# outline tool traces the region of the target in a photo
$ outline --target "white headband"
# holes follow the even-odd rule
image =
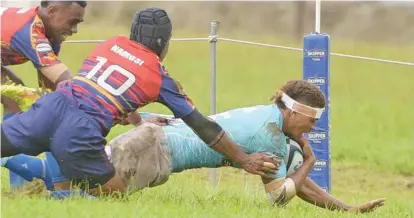
[[[293,111],[297,112],[306,116],[318,119],[320,119],[321,116],[325,109],[326,108],[316,108],[305,105],[298,102],[293,99],[289,96],[283,92],[281,100],[283,101],[287,108],[288,108]]]

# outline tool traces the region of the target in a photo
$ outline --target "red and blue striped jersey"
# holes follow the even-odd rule
[[[37,15],[38,7],[28,8],[8,8],[0,7],[1,27],[1,60],[3,66],[22,64],[30,60],[36,68],[55,65],[56,64],[61,63],[57,56],[60,50],[60,43],[52,42],[47,38],[45,27],[39,16]]]
[[[81,109],[96,118],[106,132],[128,114],[149,103],[154,102],[160,103],[168,107],[178,119],[190,114],[194,110],[194,106],[192,102],[183,91],[182,86],[175,80],[169,76],[157,55],[146,47],[123,36],[115,36],[99,44],[84,61],[80,69],[70,85],[72,94],[79,104]]]

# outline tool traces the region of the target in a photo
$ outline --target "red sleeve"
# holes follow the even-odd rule
[[[11,42],[11,47],[15,50],[25,55],[29,59],[30,59],[36,68],[51,66],[61,63],[57,56],[60,49],[60,45],[56,44],[52,44],[45,35],[44,31],[44,27],[42,21],[36,15],[31,23],[29,22],[14,34],[13,38]]]

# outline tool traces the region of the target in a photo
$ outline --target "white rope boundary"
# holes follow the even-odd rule
[[[209,42],[222,40],[223,41],[233,42],[236,43],[253,45],[266,47],[277,48],[286,50],[301,51],[303,52],[303,49],[299,48],[284,46],[270,44],[254,42],[242,40],[223,38],[216,36],[212,36],[214,37],[202,38],[172,38],[171,41],[209,41]],[[402,65],[410,66],[414,66],[414,63],[406,62],[391,60],[376,58],[359,56],[346,54],[335,53],[331,52],[330,54],[333,56],[344,57],[354,59],[373,61],[387,63]],[[103,40],[67,40],[69,41],[65,41],[65,43],[99,43],[105,41]]]

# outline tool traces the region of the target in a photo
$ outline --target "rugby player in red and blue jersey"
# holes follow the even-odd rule
[[[77,26],[83,19],[86,5],[86,1],[42,1],[40,6],[29,8],[0,8],[1,22],[1,48],[2,52],[1,57],[1,61],[2,77],[10,72],[5,66],[22,64],[31,61],[36,69],[39,71],[42,78],[48,80],[43,82],[52,86],[61,81],[71,78],[72,76],[67,67],[59,60],[58,56],[61,44],[67,36],[77,33]],[[47,87],[52,89],[55,87]]]
[[[1,124],[2,158],[21,153],[32,155],[36,155],[46,151],[51,151],[58,163],[63,176],[77,183],[87,181],[90,189],[103,184],[101,191],[107,193],[113,191],[125,192],[125,186],[104,151],[105,137],[113,126],[125,119],[130,113],[151,102],[158,102],[168,107],[173,113],[176,118],[180,118],[208,145],[216,151],[228,157],[230,161],[240,164],[242,168],[251,173],[267,177],[267,173],[277,170],[279,162],[264,154],[257,153],[247,154],[232,141],[221,127],[216,122],[200,113],[195,107],[192,102],[184,93],[181,85],[170,77],[163,66],[162,61],[167,53],[172,30],[170,19],[164,10],[157,8],[147,8],[136,13],[132,21],[130,37],[120,36],[113,37],[98,45],[85,60],[76,77],[71,80],[60,82],[55,92],[42,96],[28,111],[15,115]]]
[[[51,89],[55,89],[55,84],[72,77],[67,67],[59,60],[58,56],[61,44],[67,36],[77,33],[77,24],[82,23],[86,5],[86,1],[41,1],[40,6],[30,8],[0,7],[1,25],[1,72],[2,84],[6,83],[8,77],[13,83],[24,85],[23,81],[7,66],[24,64],[29,61],[33,64],[38,73],[39,85],[44,86]],[[22,111],[17,103],[9,98],[2,96],[1,99],[4,109],[3,121]],[[25,179],[30,181],[36,175],[30,175],[24,167],[15,164],[11,157],[6,161],[2,158],[2,166],[21,173]],[[11,183],[13,188],[22,184],[23,180],[15,174],[11,172],[10,177]]]

